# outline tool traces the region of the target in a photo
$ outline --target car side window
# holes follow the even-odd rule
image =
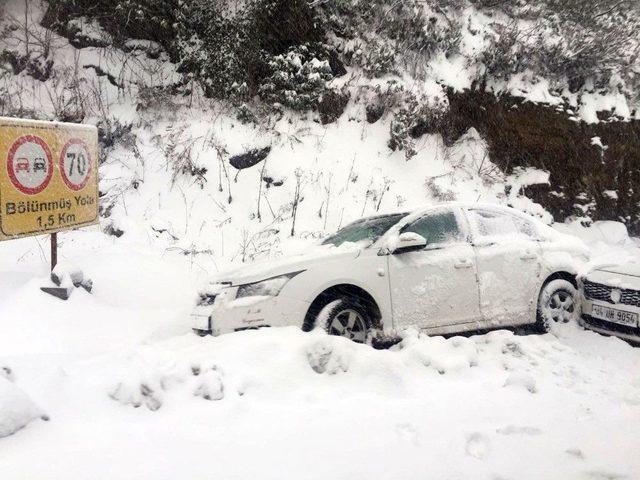
[[[522,237],[526,237],[531,239],[537,237],[535,226],[532,223],[513,215],[487,210],[469,209],[469,219],[474,230],[481,238]]]
[[[522,218],[514,217],[514,221],[517,229],[520,234],[533,239],[537,239],[539,236],[535,224]]]
[[[455,241],[460,241],[463,237],[454,213],[449,211],[426,215],[403,228],[401,232],[413,232],[422,236],[427,240],[427,244],[437,244]]]

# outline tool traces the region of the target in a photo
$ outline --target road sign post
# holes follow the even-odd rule
[[[50,234],[50,249],[51,271],[53,272],[54,269],[57,264],[57,232],[55,232]]]
[[[97,173],[98,149],[97,128],[87,125],[27,120],[0,117],[0,241],[50,233],[51,259],[51,270],[55,268],[57,261],[58,232],[98,223],[98,178]]]

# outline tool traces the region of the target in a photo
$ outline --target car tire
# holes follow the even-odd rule
[[[321,310],[316,319],[315,326],[323,329],[330,335],[342,336],[351,340],[357,343],[369,343],[371,339],[372,325],[370,314],[364,306],[356,299],[343,297],[335,299],[327,303]]]
[[[541,333],[545,333],[549,332],[553,325],[559,323],[578,322],[580,315],[580,308],[578,292],[573,283],[565,279],[555,279],[545,283],[540,291],[537,308],[537,318],[535,326],[537,331]]]

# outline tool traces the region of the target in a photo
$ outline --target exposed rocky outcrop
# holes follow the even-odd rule
[[[640,121],[620,121],[613,115],[596,124],[586,123],[575,118],[570,110],[528,102],[506,95],[496,98],[491,92],[467,91],[462,93],[449,92],[450,109],[441,133],[448,143],[452,142],[471,127],[475,128],[487,142],[492,161],[508,174],[516,167],[534,167],[550,172],[550,185],[537,185],[526,188],[525,194],[543,205],[560,221],[571,215],[588,216],[595,220],[617,220],[626,223],[631,232],[640,234]]]

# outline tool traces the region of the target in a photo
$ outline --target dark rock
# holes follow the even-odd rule
[[[29,75],[37,80],[44,82],[50,78],[52,71],[53,64],[53,60],[39,57],[35,59],[30,59],[27,65],[27,72]]]
[[[104,231],[107,235],[112,235],[116,237],[117,238],[121,237],[124,233],[124,231],[118,228],[113,226],[113,224],[109,224],[105,226]]]
[[[92,293],[93,283],[91,279],[85,279],[80,285],[80,287],[84,288],[88,293]]]
[[[320,114],[320,119],[322,124],[328,124],[337,120],[343,113],[348,103],[349,95],[329,90],[322,97],[318,105],[318,110]]]
[[[71,45],[78,49],[89,48],[102,48],[110,46],[111,43],[110,40],[104,39],[100,39],[85,35],[78,31],[70,31],[67,37]]]
[[[123,86],[119,84],[117,78],[113,75],[100,67],[101,66],[95,65],[83,65],[83,68],[88,69],[93,69],[98,77],[104,77],[114,86],[121,89]]]
[[[372,124],[378,121],[383,115],[385,110],[384,105],[380,104],[368,104],[366,107],[366,119],[368,123]]]
[[[50,294],[58,298],[66,301],[69,297],[72,289],[59,287],[41,287],[41,290],[46,293]]]
[[[229,160],[230,164],[235,168],[239,170],[249,168],[257,164],[266,158],[270,152],[271,148],[272,147],[268,146],[261,149],[252,149],[245,153],[231,157]]]
[[[262,180],[266,183],[266,187],[268,188],[273,187],[278,187],[283,185],[284,181],[283,179],[274,179],[273,177],[269,176],[263,176]]]
[[[14,75],[17,75],[23,71],[27,67],[27,63],[28,59],[25,55],[19,55],[11,50],[5,50],[0,53],[0,62],[4,63],[8,63],[12,68]]]
[[[344,64],[340,59],[337,53],[333,50],[329,50],[327,53],[328,61],[334,77],[340,77],[346,75],[347,71]]]

